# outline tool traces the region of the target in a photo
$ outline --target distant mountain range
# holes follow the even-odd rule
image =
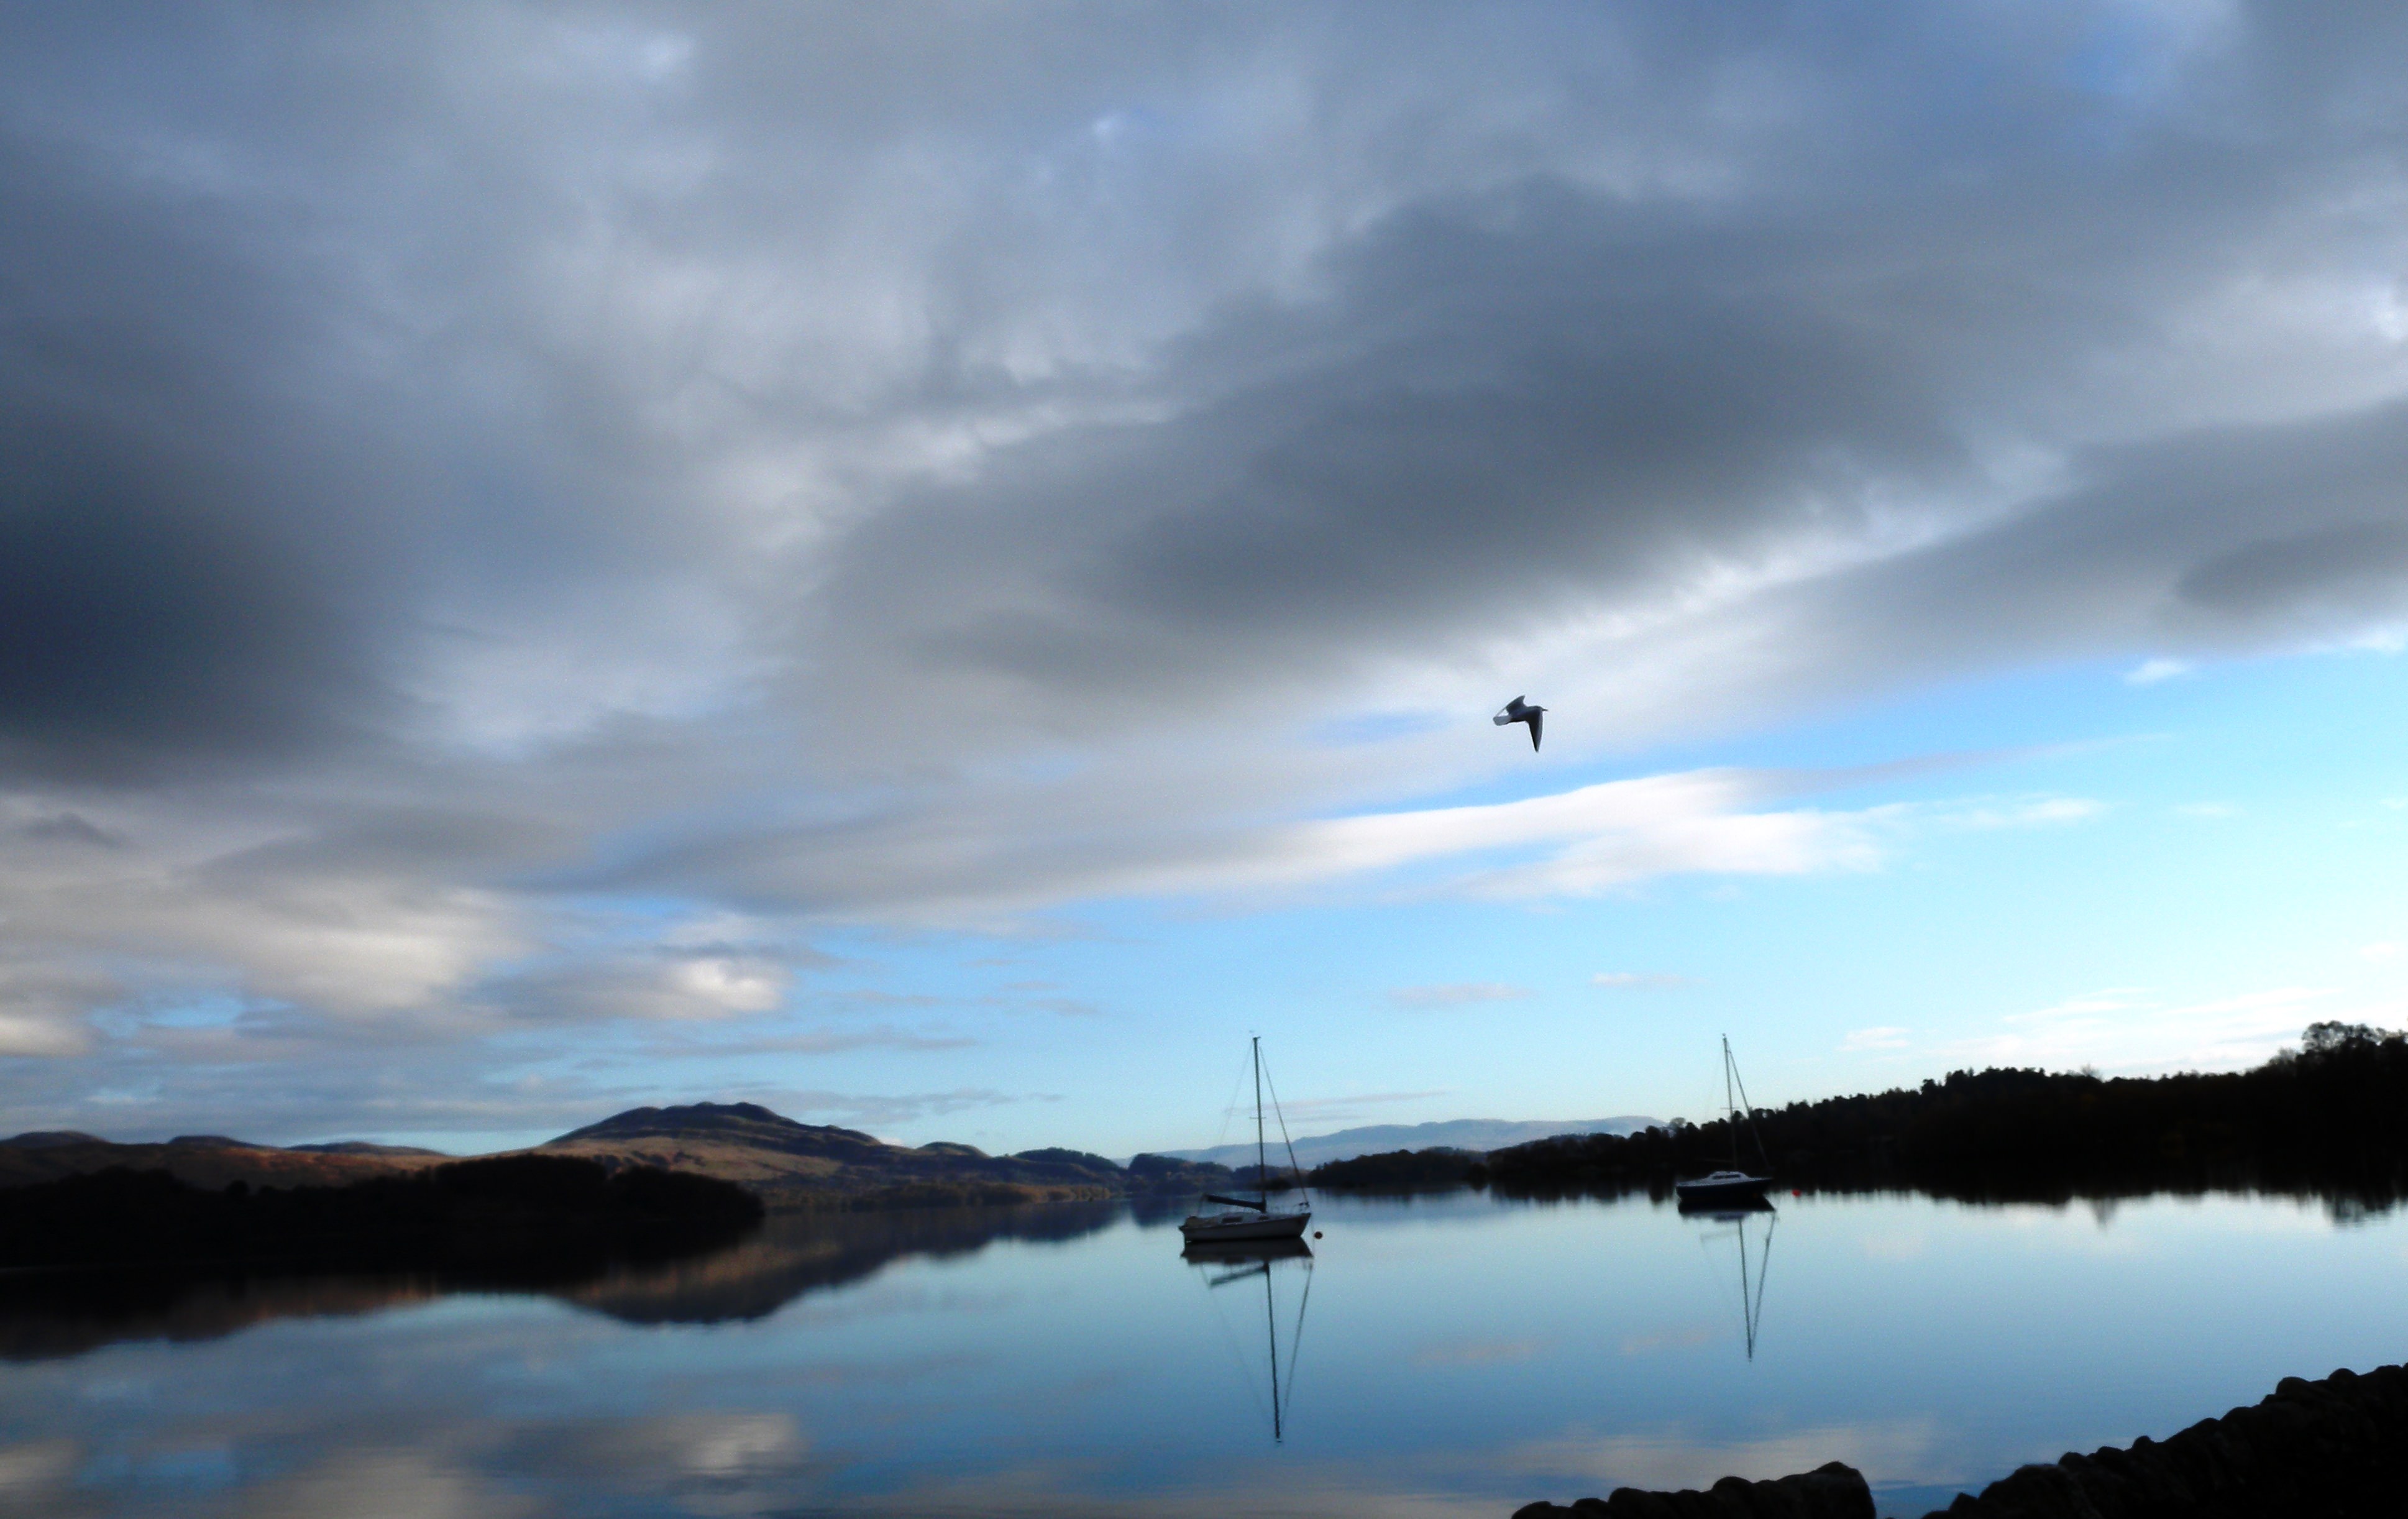
[[[891,1144],[861,1131],[799,1123],[755,1104],[701,1104],[630,1110],[534,1147],[532,1154],[589,1157],[608,1167],[648,1166],[696,1173],[742,1185],[772,1207],[1024,1202],[1190,1192],[1230,1181],[1218,1168],[1158,1158],[1127,1169],[1106,1157],[1065,1149],[1044,1149],[995,1157],[970,1145],[939,1141],[914,1148]],[[220,1136],[184,1136],[162,1144],[117,1144],[88,1134],[49,1130],[0,1140],[0,1188],[115,1168],[165,1171],[200,1187],[337,1185],[454,1159],[433,1151],[347,1141],[282,1148]]]
[[[610,1168],[640,1165],[697,1173],[745,1186],[771,1206],[796,1208],[1063,1200],[1188,1194],[1231,1183],[1227,1169],[1254,1164],[1252,1144],[1136,1157],[1125,1167],[1099,1155],[1057,1147],[994,1156],[967,1144],[938,1141],[916,1147],[890,1144],[860,1130],[802,1124],[752,1103],[700,1104],[633,1109],[548,1140],[528,1153],[589,1157]],[[438,1152],[352,1140],[279,1148],[216,1135],[183,1136],[163,1143],[120,1144],[79,1132],[48,1130],[0,1140],[0,1188],[115,1168],[167,1171],[193,1185],[217,1190],[240,1180],[252,1187],[334,1186],[454,1159]],[[1485,1151],[1561,1134],[1631,1133],[1655,1122],[1642,1116],[1560,1122],[1476,1120],[1355,1128],[1296,1140],[1297,1159],[1306,1167],[1369,1154],[1442,1147]]]
[[[1602,1119],[1555,1121],[1515,1121],[1467,1119],[1406,1125],[1389,1125],[1361,1126],[1292,1140],[1297,1163],[1305,1168],[1367,1154],[1440,1148],[1484,1152],[1567,1134],[1608,1134],[1626,1136],[1661,1124],[1660,1120],[1643,1116],[1627,1115]],[[1251,1141],[1195,1150],[1166,1152],[1172,1158],[1234,1167],[1254,1165],[1256,1148]],[[1272,1137],[1273,1164],[1284,1164],[1276,1134]]]
[[[608,1165],[631,1164],[693,1169],[744,1185],[774,1206],[809,1206],[839,1199],[937,1203],[1093,1199],[1125,1195],[1133,1190],[1177,1190],[1201,1184],[1203,1168],[1188,1166],[1174,1174],[1139,1179],[1106,1157],[1057,1147],[994,1157],[968,1144],[939,1141],[917,1147],[893,1145],[859,1130],[800,1124],[756,1104],[702,1104],[635,1109],[538,1146],[538,1153],[591,1156]]]

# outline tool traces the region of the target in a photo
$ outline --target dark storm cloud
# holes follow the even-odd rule
[[[2386,136],[2383,17],[2192,19],[2109,6],[2042,19],[1878,7],[1750,20],[1633,8],[1584,20],[1533,7],[1468,29],[1430,14],[1378,40],[1317,11],[1161,29],[1036,18],[796,26],[673,8],[491,7],[436,21],[395,11],[185,26],[178,38],[43,27],[149,133],[97,147],[20,124],[7,196],[11,480],[6,723],[26,753],[274,753],[396,711],[391,681],[423,671],[425,619],[640,600],[682,566],[726,601],[736,643],[779,638],[819,705],[873,682],[928,681],[972,717],[971,746],[1049,731],[1104,737],[1081,691],[1110,694],[1113,727],[1516,634],[1866,530],[1870,504],[1980,491],[1985,437],[2078,445],[2096,369],[2161,358],[2165,321],[2225,279],[2304,263]],[[853,494],[807,554],[749,552],[700,501],[706,478],[746,451],[835,452],[884,427],[982,429],[1047,407],[1072,416],[941,472],[838,465]],[[1326,157],[1299,176],[1337,222],[1306,264],[1267,270],[1242,229],[1296,208],[1242,183],[1248,89],[1320,90],[1329,123],[1266,130],[1270,151]],[[1467,103],[1432,120],[1397,73],[1469,49],[1526,124],[1498,133]],[[1032,321],[1062,350],[1034,365],[1003,358]],[[930,186],[882,179],[905,161],[954,171]],[[784,260],[792,287],[756,286],[755,265]],[[624,652],[580,633],[586,667]]]
[[[18,826],[12,831],[21,838],[41,842],[65,842],[96,848],[116,849],[123,847],[125,841],[74,812],[63,812],[55,815],[40,817]]]
[[[2183,598],[2200,607],[2242,617],[2327,603],[2344,621],[2397,611],[2403,577],[2408,577],[2408,521],[2353,523],[2277,538],[2257,540],[2217,557],[2185,575],[2178,589]]]
[[[1168,390],[1209,397],[1175,420],[1098,427],[1029,447],[966,487],[886,514],[846,543],[824,606],[830,640],[879,639],[864,655],[985,668],[1054,692],[1162,697],[1185,677],[1275,684],[1325,674],[1354,657],[1438,654],[1469,625],[1539,627],[1578,604],[1629,595],[1719,557],[1749,558],[1786,528],[1853,529],[1862,487],[1885,477],[1944,483],[1969,465],[1930,357],[1834,301],[1836,279],[1800,259],[1794,238],[1713,225],[1711,216],[1634,215],[1553,185],[1418,211],[1382,227],[1330,271],[1335,293],[1305,312],[1240,312],[1173,364]],[[1217,397],[1229,368],[1270,370]],[[1126,720],[1118,708],[1065,712],[1093,722]]]
[[[2250,308],[2214,312],[2230,289],[2277,272],[2349,279],[2377,272],[2322,242],[2373,231],[2340,203],[2363,193],[2378,127],[2320,114],[2381,82],[2334,50],[2297,45],[2212,92],[2235,117],[2211,122],[2173,103],[2049,92],[1947,122],[1962,134],[1911,144],[1889,133],[1869,164],[1828,163],[1812,191],[1637,198],[1550,178],[1411,203],[1331,250],[1304,299],[1238,303],[1166,350],[1154,389],[1166,414],[1070,429],[993,455],[975,479],[901,501],[838,545],[816,611],[816,654],[847,681],[936,679],[949,700],[1092,740],[1187,705],[1354,677],[1398,660],[1446,659],[1468,638],[1511,638],[1770,563],[1803,545],[1874,538],[1886,511],[1942,537],[1976,523],[1960,568],[2007,598],[2029,592],[2012,534],[1981,533],[1975,503],[2001,496],[2000,445],[2053,450],[2076,469],[2141,472],[2068,502],[2057,528],[2156,584],[2190,567],[2178,556],[2249,523],[2328,510],[2320,490],[2364,493],[2345,428],[2196,427],[2162,452],[2199,477],[2185,487],[2117,460],[2128,437],[2208,409],[2252,411],[2272,398],[2207,397],[2239,376],[2192,373],[2170,326],[2228,316],[2236,344],[2284,342]],[[1974,664],[2062,638],[2046,594],[2020,620],[2002,605]],[[2224,466],[2272,445],[2296,478]],[[1918,638],[1911,595],[1885,608],[1901,642]],[[2185,586],[2205,606],[2227,573],[2206,568]],[[1826,148],[1851,137],[1844,109],[1827,128]],[[1875,53],[1872,75],[1919,61]],[[2308,587],[2260,580],[2275,601]]]
[[[2026,659],[2085,657],[2104,651],[2175,650],[2207,655],[2303,647],[2383,634],[2408,609],[2408,405],[2387,404],[2336,417],[2226,428],[2096,451],[2078,462],[2085,482],[1992,526],[1770,597],[1764,613],[1810,631],[1783,667],[1796,683],[1828,694],[1853,681],[1921,681],[1978,666],[2011,649]]]
[[[798,915],[982,923],[1046,904],[1385,868],[1476,839],[1492,816],[1412,810],[1493,772],[1444,713],[1486,711],[1508,675],[1563,695],[1548,751],[1589,757],[2036,660],[2194,657],[2398,640],[2408,608],[2401,207],[2408,17],[2396,7],[2097,5],[1401,7],[850,7],[502,5],[305,9],[18,7],[0,32],[0,1047],[39,1074],[184,1106],[297,1081],[289,1125],[354,1103],[474,1127],[503,1110],[569,1116],[540,1086],[468,1101],[437,1089],[506,1039],[587,1024],[771,1016],[812,961]],[[1548,888],[1681,868],[1802,869],[1852,858],[1844,826],[1766,806],[1761,779],[1710,772],[1534,800],[1514,824],[1566,850]],[[1627,826],[1650,807],[1697,823],[1694,847]],[[356,1050],[428,1048],[364,1073]],[[812,1025],[828,1050],[879,1034]]]
[[[530,192],[579,150],[502,128],[511,102],[471,79],[480,24],[511,33],[509,9],[444,21],[371,7],[344,17],[202,10],[142,15],[18,13],[2,23],[10,108],[0,114],[0,767],[56,781],[243,770],[254,777],[347,753],[352,765],[393,758],[443,713],[427,706],[430,661],[471,656],[511,619],[546,618],[562,596],[646,598],[709,534],[659,459],[605,355],[551,340],[534,307],[575,191]],[[648,586],[613,584],[633,555]]]
[[[328,580],[322,544],[340,534],[354,482],[309,476],[315,454],[299,404],[261,394],[261,376],[303,339],[294,294],[230,264],[209,222],[175,198],[93,185],[72,157],[0,138],[0,451],[8,462],[0,482],[0,754],[47,768],[274,751],[323,732],[364,695],[363,654]]]

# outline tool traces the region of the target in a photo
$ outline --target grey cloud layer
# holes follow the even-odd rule
[[[1489,772],[1471,725],[1511,679],[1614,724],[1550,723],[1549,750],[1587,756],[2034,659],[2186,656],[2397,640],[2408,623],[2408,289],[2402,289],[2407,25],[2393,7],[2097,5],[2029,12],[1984,7],[1521,7],[1480,12],[1287,7],[748,11],[658,5],[145,13],[20,9],[0,28],[0,767],[13,883],[0,944],[0,1050],[102,1082],[158,1010],[207,992],[280,1020],[431,1030],[463,1044],[569,1023],[778,1019],[818,917],[982,921],[1083,895],[1213,890],[1291,877],[1321,815],[1410,809]],[[1531,891],[1662,868],[1799,868],[1848,854],[1810,815],[1713,815],[1708,850],[1564,838]],[[325,1071],[331,1057],[237,1020],[223,1069]]]

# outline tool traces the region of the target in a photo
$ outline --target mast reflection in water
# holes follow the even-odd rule
[[[1275,1444],[1283,1442],[1287,1403],[1292,1399],[1306,1309],[1309,1304],[1314,1258],[1311,1248],[1301,1240],[1214,1243],[1189,1242],[1181,1258],[1203,1275],[1208,1292],[1246,1287],[1259,1280],[1263,1297],[1262,1326],[1267,1340],[1270,1414]],[[1300,1272],[1301,1278],[1283,1369],[1276,1278]],[[1224,1311],[1224,1326],[1230,1329],[1233,1349],[1240,1346],[1240,1332],[1248,1314],[1235,1316]],[[1261,1387],[1253,1375],[1254,1357],[1239,1347],[1250,1385]]]
[[[1700,1219],[1722,1226],[1702,1232],[1699,1244],[1710,1249],[1720,1240],[1736,1239],[1744,1342],[1747,1358],[1752,1362],[1762,1325],[1763,1299],[1772,1235],[1779,1217],[1770,1202],[1761,1198],[1719,1201],[1704,1205],[1683,1204],[1678,1210],[1684,1218]],[[1760,1219],[1762,1227],[1756,1247],[1751,1254],[1749,1234]]]

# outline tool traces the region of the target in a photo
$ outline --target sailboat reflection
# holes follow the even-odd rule
[[[1700,1236],[1701,1245],[1731,1235],[1737,1238],[1744,1338],[1747,1357],[1752,1362],[1762,1325],[1763,1299],[1772,1234],[1779,1217],[1771,1203],[1760,1197],[1719,1200],[1705,1205],[1682,1204],[1678,1210],[1684,1217],[1700,1219],[1729,1227],[1708,1230]],[[1751,1262],[1749,1233],[1759,1218],[1763,1225],[1758,1244]]]
[[[1311,1248],[1301,1240],[1211,1243],[1192,1241],[1182,1252],[1182,1259],[1200,1270],[1210,1292],[1260,1281],[1264,1296],[1264,1323],[1268,1339],[1271,1422],[1275,1443],[1283,1442],[1287,1402],[1292,1399],[1305,1313],[1310,1297],[1314,1258]],[[1273,1281],[1292,1264],[1303,1273],[1283,1372],[1278,1339],[1278,1312]]]

